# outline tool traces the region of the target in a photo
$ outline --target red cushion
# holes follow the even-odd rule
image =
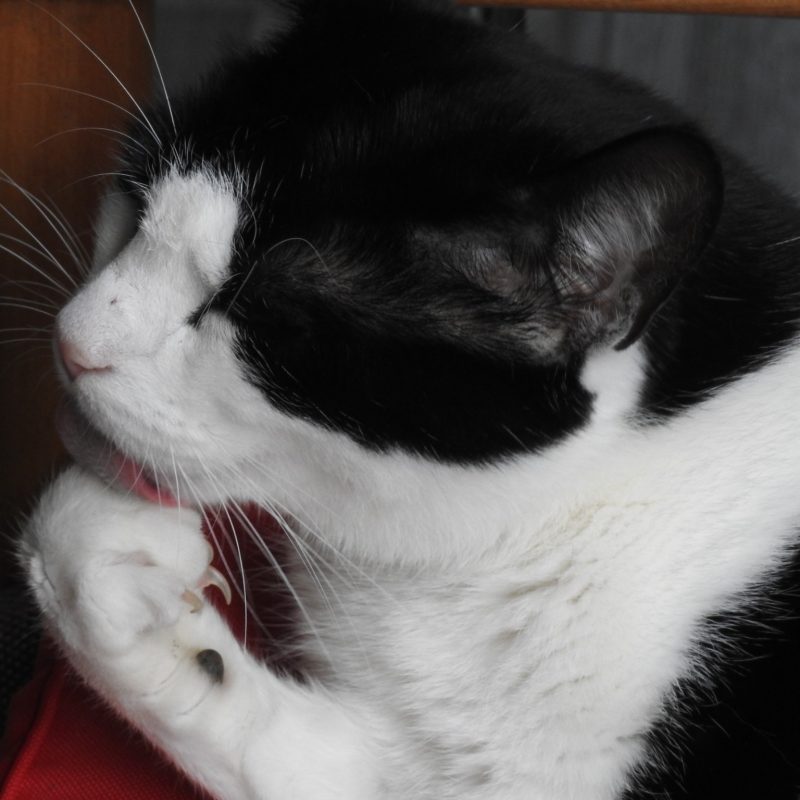
[[[207,798],[158,752],[104,704],[80,679],[60,657],[46,640],[41,646],[34,677],[13,700],[4,739],[0,744],[0,800],[183,800]],[[211,539],[218,542],[216,565],[223,570],[223,559],[235,573],[240,560],[239,550],[226,526],[217,519]],[[252,544],[244,526],[237,524],[239,541],[247,563],[263,566],[265,558]],[[234,601],[224,612],[240,640],[245,616],[241,600],[234,590]],[[261,534],[275,546],[276,542],[274,521],[254,511],[250,517]],[[247,644],[253,649],[257,627],[250,618]],[[264,607],[264,598],[260,598],[259,607]]]

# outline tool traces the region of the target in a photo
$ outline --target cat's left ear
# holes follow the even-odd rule
[[[555,289],[555,300],[568,345],[580,349],[593,342],[608,341],[620,350],[632,344],[684,275],[699,258],[714,232],[722,206],[723,182],[719,161],[709,145],[694,135],[670,129],[658,129],[625,138],[579,159],[554,179],[547,193],[550,245],[546,248],[547,269]]]

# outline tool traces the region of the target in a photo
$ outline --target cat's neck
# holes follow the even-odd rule
[[[720,525],[745,493],[750,497],[750,508],[763,509],[754,499],[760,491],[774,509],[785,501],[794,508],[792,484],[795,461],[799,474],[800,411],[789,389],[800,375],[800,352],[790,348],[754,375],[744,375],[704,401],[664,419],[646,422],[636,413],[646,370],[643,349],[637,346],[622,352],[606,351],[588,359],[582,380],[596,395],[593,417],[587,427],[546,451],[484,466],[461,466],[435,463],[403,453],[372,455],[336,434],[320,435],[320,454],[328,445],[341,460],[342,468],[330,471],[319,454],[306,465],[305,499],[293,499],[295,515],[315,534],[353,558],[396,566],[404,564],[434,569],[487,562],[488,557],[515,559],[521,547],[529,555],[538,548],[544,555],[574,536],[593,509],[630,503],[632,523],[647,505],[659,504],[663,514],[693,514],[700,520],[716,513]],[[380,457],[381,470],[371,463]]]

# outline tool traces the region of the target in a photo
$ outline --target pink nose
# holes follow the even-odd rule
[[[97,365],[92,363],[74,344],[67,340],[59,337],[57,341],[57,348],[64,368],[70,379],[74,380],[84,373],[108,371],[111,368],[107,365]]]

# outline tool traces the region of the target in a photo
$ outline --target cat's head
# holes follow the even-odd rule
[[[513,36],[499,36],[444,13],[401,4],[352,2],[305,3],[278,40],[223,65],[193,95],[160,110],[133,132],[117,185],[101,209],[94,274],[56,321],[61,364],[74,409],[69,438],[77,454],[108,475],[116,469],[143,494],[203,503],[253,499],[320,522],[314,504],[335,504],[354,529],[382,504],[422,503],[428,489],[448,504],[445,475],[475,476],[511,461],[535,457],[592,424],[599,397],[585,370],[595,356],[608,360],[610,390],[627,396],[619,413],[633,405],[642,367],[631,348],[680,278],[696,262],[714,229],[721,199],[720,174],[712,151],[661,104],[626,83],[554,62]]]

